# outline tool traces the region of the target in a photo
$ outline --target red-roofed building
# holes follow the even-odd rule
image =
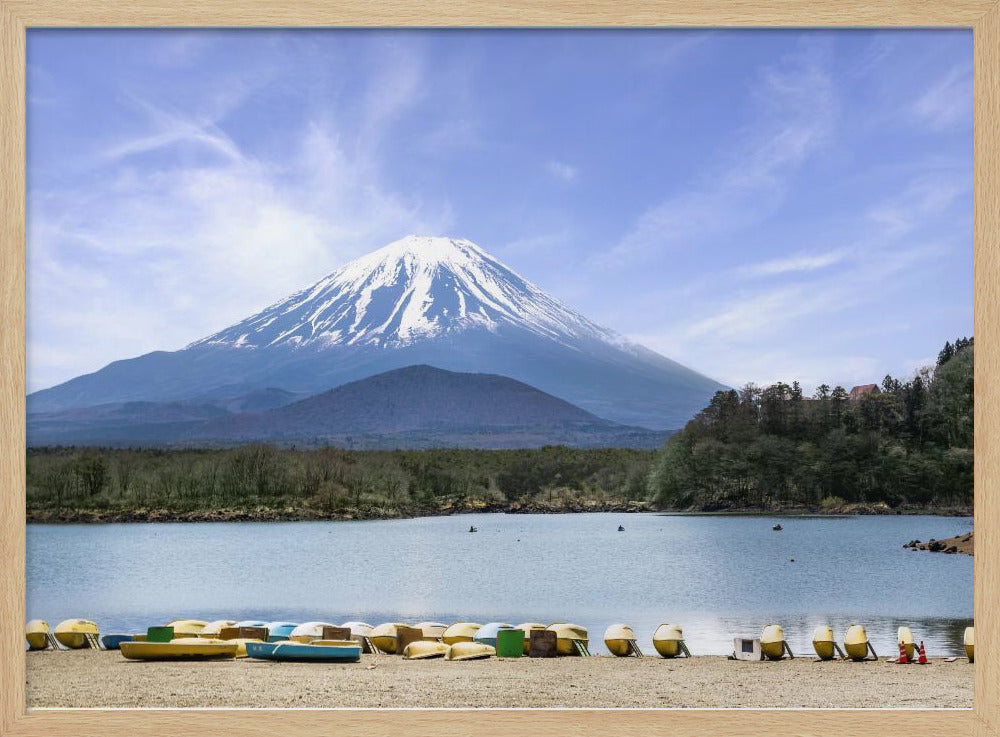
[[[859,400],[869,394],[876,394],[881,393],[877,384],[866,384],[853,387],[849,393],[849,399],[853,401]]]

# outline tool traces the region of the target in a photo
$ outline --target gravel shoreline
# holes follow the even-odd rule
[[[858,663],[800,658],[778,662],[736,662],[717,655],[675,660],[603,657],[540,659],[495,659],[468,662],[406,661],[399,657],[365,655],[358,664],[297,664],[247,660],[183,663],[127,661],[116,651],[27,652],[27,707],[123,707],[398,708],[421,707],[474,708],[660,708],[683,707],[738,708],[972,708],[974,666],[963,658],[950,663],[936,658],[928,665],[898,665],[888,661]]]

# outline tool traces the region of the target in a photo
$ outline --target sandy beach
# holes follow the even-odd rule
[[[247,660],[194,663],[135,662],[125,660],[118,651],[27,652],[27,702],[29,707],[338,707],[371,708],[401,707],[650,708],[674,707],[817,708],[972,708],[974,666],[962,658],[950,663],[935,658],[926,666],[876,662],[857,663],[800,658],[778,662],[736,662],[717,655],[677,660],[600,657],[449,662],[441,660],[407,661],[399,657],[364,655],[360,663],[331,665],[283,663]]]

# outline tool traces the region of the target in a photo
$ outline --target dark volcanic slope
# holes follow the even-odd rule
[[[196,432],[196,436],[220,439],[326,436],[345,434],[390,434],[410,432],[473,429],[478,431],[526,428],[573,427],[583,429],[616,429],[621,427],[521,382],[499,375],[450,372],[421,364],[391,371],[350,383],[301,401],[263,413],[227,417],[209,421]]]

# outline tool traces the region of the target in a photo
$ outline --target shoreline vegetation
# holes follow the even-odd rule
[[[805,398],[797,383],[722,391],[660,450],[547,447],[510,450],[456,449],[373,451],[283,448],[260,444],[208,449],[27,448],[27,521],[32,522],[246,521],[391,519],[476,512],[536,513],[637,512],[744,514],[920,514],[971,515],[973,504],[973,340],[963,338],[942,348],[936,364],[904,383],[887,375],[881,384],[845,389],[820,386],[814,397]]]

